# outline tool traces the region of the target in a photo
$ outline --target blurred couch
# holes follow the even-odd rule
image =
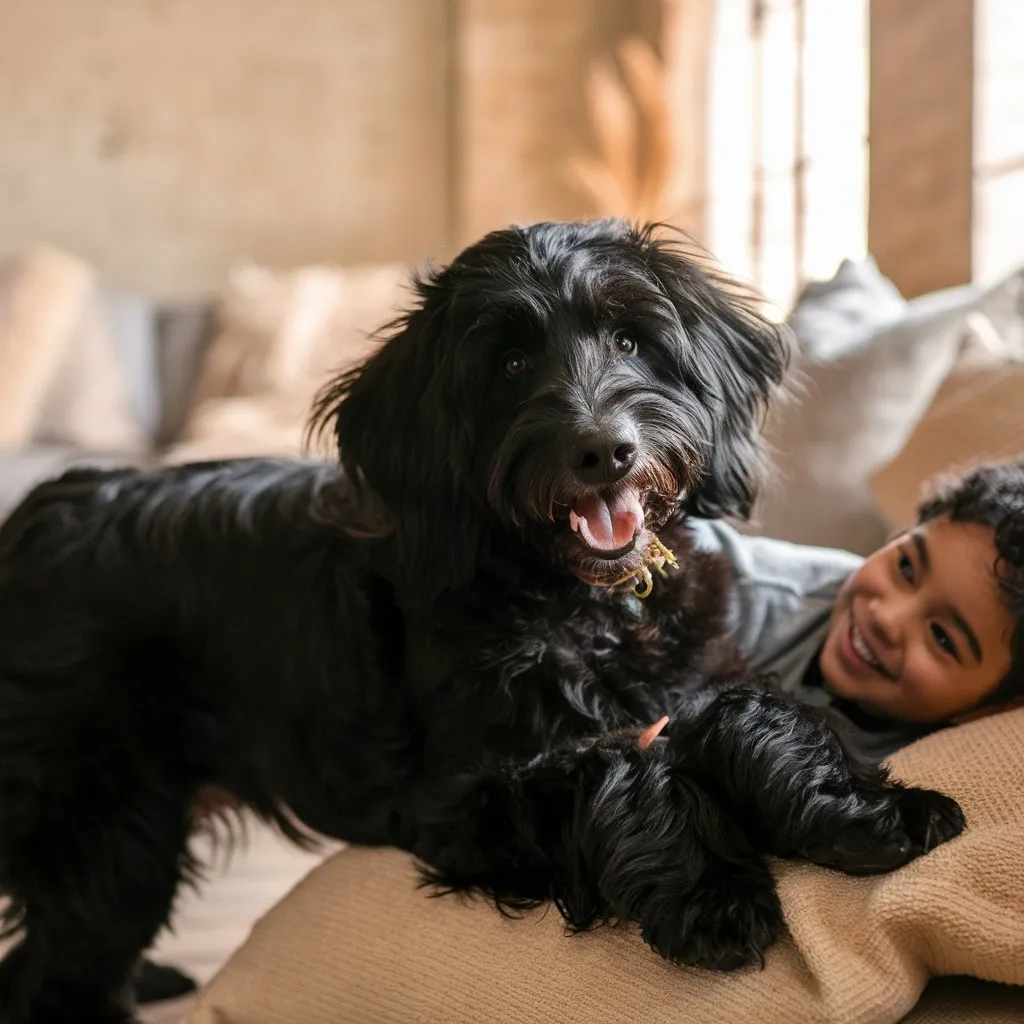
[[[54,249],[38,248],[0,269],[0,517],[34,484],[73,465],[127,463],[146,466],[235,456],[324,454],[304,444],[306,418],[319,385],[372,350],[373,334],[408,302],[408,268],[393,264],[347,267],[309,265],[282,271],[246,264],[228,274],[220,293],[191,304],[162,304],[112,288],[81,261]],[[748,529],[789,540],[869,552],[912,515],[922,478],[974,459],[1024,452],[1024,415],[1018,396],[1024,392],[1024,269],[988,286],[964,286],[905,301],[871,259],[844,262],[831,280],[810,282],[787,317],[798,343],[794,393],[774,408],[765,430],[775,461]]]
[[[191,303],[159,303],[101,282],[88,265],[64,252],[41,246],[0,266],[0,518],[35,484],[73,466],[126,464],[150,466],[200,459],[253,455],[301,456],[306,450],[303,437],[306,418],[317,389],[331,374],[365,355],[372,345],[372,333],[401,306],[408,271],[396,265],[344,268],[314,266],[278,273],[248,264],[231,271],[220,294]]]
[[[59,251],[39,247],[0,266],[0,516],[37,483],[78,464],[154,464],[184,429],[207,343],[213,337],[214,315],[211,303],[157,305],[140,296],[102,286],[87,265]]]

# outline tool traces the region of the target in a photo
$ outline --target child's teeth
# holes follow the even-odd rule
[[[876,660],[855,627],[852,631],[853,645],[858,654],[866,661],[873,666],[877,664]]]
[[[581,518],[575,512],[571,510],[569,516],[569,521],[570,527],[573,532],[578,532],[580,527]]]

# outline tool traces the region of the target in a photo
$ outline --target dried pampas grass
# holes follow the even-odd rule
[[[643,39],[634,37],[624,40],[616,50],[617,65],[606,58],[595,59],[588,75],[586,89],[588,115],[596,140],[597,154],[571,157],[565,170],[570,183],[587,195],[600,214],[622,216],[638,220],[658,220],[671,211],[672,163],[671,115],[665,67],[652,46]]]

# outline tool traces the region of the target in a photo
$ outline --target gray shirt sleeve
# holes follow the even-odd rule
[[[780,688],[794,695],[811,660],[826,637],[830,615],[841,585],[859,568],[864,559],[845,551],[800,545],[768,538],[744,535],[723,521],[693,520],[691,525],[697,547],[723,554],[731,565],[735,580],[733,626],[737,642],[754,672],[778,674]]]

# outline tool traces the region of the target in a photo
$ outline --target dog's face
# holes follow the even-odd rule
[[[782,380],[788,355],[785,337],[691,260],[649,231],[608,220],[585,224],[544,224],[492,233],[462,253],[450,266],[418,283],[419,305],[399,323],[396,335],[361,370],[345,376],[322,396],[317,416],[334,423],[342,459],[388,507],[409,568],[450,585],[470,573],[495,530],[513,534],[588,583],[611,585],[633,576],[648,557],[653,532],[681,510],[707,515],[745,515],[753,502],[760,453],[757,435],[764,407]]]

